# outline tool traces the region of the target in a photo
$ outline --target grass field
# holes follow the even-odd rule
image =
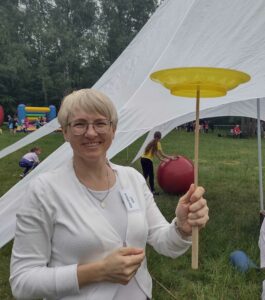
[[[256,139],[234,139],[226,137],[218,137],[213,133],[200,135],[199,183],[206,188],[206,196],[210,210],[210,220],[207,226],[200,234],[199,271],[192,270],[190,266],[191,250],[178,259],[174,260],[159,255],[148,247],[147,252],[149,269],[154,279],[153,300],[181,299],[188,300],[192,299],[205,300],[253,300],[260,299],[261,285],[264,275],[259,271],[252,269],[245,273],[241,273],[233,268],[229,261],[229,256],[232,251],[240,249],[246,252],[253,261],[259,265],[259,250],[258,246],[259,226],[259,201],[257,144]],[[2,195],[19,180],[20,169],[18,165],[18,160],[31,146],[26,147],[0,160],[0,195]],[[174,130],[162,140],[164,153],[184,155],[193,159],[194,134]],[[10,290],[8,281],[9,273],[9,263],[12,241],[0,250],[0,299],[13,299]],[[170,222],[173,217],[178,197],[166,194],[158,187],[160,195],[156,197],[156,202],[165,216]],[[37,142],[44,149],[40,159],[43,159],[63,142],[61,133],[53,133]],[[138,150],[143,140],[143,137],[117,155],[112,161],[124,165],[128,165]],[[11,136],[6,132],[0,136],[0,150],[16,141],[22,135]],[[162,288],[161,284],[167,288],[174,296],[174,298]],[[140,164],[138,160],[133,166],[140,171]]]

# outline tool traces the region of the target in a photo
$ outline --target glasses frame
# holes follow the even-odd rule
[[[106,134],[110,128],[112,126],[113,122],[107,119],[102,119],[91,122],[86,122],[88,121],[83,122],[83,121],[79,123],[85,123],[86,125],[82,133],[78,134],[77,135],[75,131],[74,133],[74,127],[71,125],[75,122],[77,122],[78,121],[74,121],[67,123],[67,126],[69,126],[71,131],[73,135],[78,136],[84,135],[88,130],[90,125],[92,125],[93,130],[98,134]],[[96,129],[95,124],[96,123],[100,123],[101,121],[104,122],[108,122],[106,129],[105,130],[105,127],[103,131]]]

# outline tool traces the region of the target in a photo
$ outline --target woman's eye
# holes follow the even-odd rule
[[[94,124],[98,127],[101,127],[106,126],[106,122],[97,122]]]
[[[81,123],[74,123],[73,126],[76,127],[82,127],[86,126],[86,124],[84,123],[79,122]]]

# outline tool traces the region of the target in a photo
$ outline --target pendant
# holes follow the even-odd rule
[[[105,202],[103,200],[101,203],[100,201],[100,206],[103,208],[107,207],[106,206]]]

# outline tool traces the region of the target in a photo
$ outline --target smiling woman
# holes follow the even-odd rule
[[[100,92],[88,88],[68,95],[63,101],[58,116],[65,140],[69,142],[73,150],[73,158],[66,162],[64,166],[53,171],[42,174],[32,180],[28,189],[26,200],[17,215],[17,230],[12,253],[10,282],[15,298],[77,299],[102,300],[111,299],[144,300],[152,298],[152,286],[151,277],[146,266],[145,249],[147,242],[158,252],[173,258],[183,254],[191,245],[190,237],[192,226],[204,227],[208,219],[208,209],[206,201],[203,197],[204,188],[191,186],[190,190],[180,199],[176,209],[176,217],[169,224],[159,210],[143,176],[133,168],[115,165],[107,161],[106,154],[114,138],[118,120],[116,110],[110,99]]]

